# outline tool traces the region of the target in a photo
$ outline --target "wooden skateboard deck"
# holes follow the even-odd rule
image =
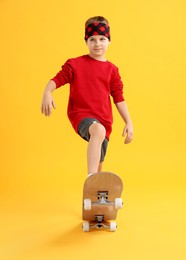
[[[115,220],[117,216],[117,212],[118,210],[115,206],[115,199],[121,197],[121,195],[123,188],[123,184],[121,178],[117,175],[113,173],[109,172],[99,172],[101,173],[96,173],[88,177],[85,181],[83,189],[83,205],[82,216],[83,220],[90,221],[88,222],[93,222],[97,221],[96,216],[103,216],[103,218],[101,222],[105,222],[109,220]],[[91,209],[87,210],[83,207],[85,207],[85,199],[91,200],[91,205],[92,203]],[[103,196],[104,197],[102,202],[102,197]]]

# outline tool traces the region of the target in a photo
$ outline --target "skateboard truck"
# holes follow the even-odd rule
[[[103,197],[106,199],[108,199],[108,191],[98,191],[97,194],[97,198],[99,199]]]
[[[89,199],[84,199],[84,209],[87,210],[91,210],[92,206],[101,205],[107,205],[105,206],[110,205],[115,205],[116,210],[117,209],[121,209],[123,204],[122,199],[120,198],[116,198],[115,201],[109,201],[108,198],[108,191],[98,191],[97,194],[97,199],[98,199],[97,201],[93,201],[93,202]]]
[[[113,202],[108,200],[108,191],[99,191],[98,190],[97,195],[98,200],[96,202],[92,202],[92,205],[112,205],[115,203]]]
[[[108,224],[104,223],[104,215],[95,215],[95,224],[94,222],[90,223],[87,221],[86,220],[83,224],[83,230],[86,232],[90,230],[90,229],[94,229],[96,228],[100,229],[102,228],[111,229],[109,230],[115,232],[117,228],[116,223],[117,222],[109,222]]]

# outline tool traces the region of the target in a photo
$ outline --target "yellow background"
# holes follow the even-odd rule
[[[186,236],[186,211],[185,207],[186,199],[186,168],[185,164],[186,146],[186,63],[186,38],[185,34],[186,22],[186,1],[182,0],[141,0],[96,1],[28,0],[0,0],[0,29],[1,33],[0,48],[0,102],[1,106],[0,139],[0,259],[15,259],[33,260],[52,259],[141,259],[160,259],[179,260],[186,259],[185,246]],[[118,230],[114,233],[99,231],[83,233],[81,229],[81,210],[82,188],[86,173],[86,143],[75,134],[66,116],[69,89],[67,85],[53,93],[57,108],[49,119],[40,114],[40,107],[43,89],[48,81],[60,68],[67,59],[88,53],[84,41],[84,23],[90,16],[104,15],[110,21],[112,41],[106,57],[118,66],[125,85],[125,95],[133,121],[135,130],[135,140],[129,145],[124,145],[121,136],[124,124],[114,108],[115,118],[104,169],[118,173],[122,178],[125,185],[123,196],[125,204],[118,216]]]

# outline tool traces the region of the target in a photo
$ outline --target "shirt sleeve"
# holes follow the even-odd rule
[[[113,98],[114,103],[116,103],[121,102],[125,100],[123,94],[123,83],[122,81],[117,67],[115,67],[113,72],[110,85],[111,91],[111,95]]]
[[[63,65],[61,70],[56,74],[57,75],[50,80],[53,80],[56,84],[56,88],[58,88],[68,83],[71,83],[73,79],[73,71],[72,67],[71,60],[67,60],[64,65]]]

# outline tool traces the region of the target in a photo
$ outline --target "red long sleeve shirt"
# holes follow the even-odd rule
[[[110,134],[112,130],[112,125],[113,121],[111,101],[109,96],[112,96],[114,103],[124,101],[123,92],[123,84],[117,68],[115,65],[108,61],[99,61],[92,58],[88,55],[84,55],[79,57],[67,60],[65,64],[62,67],[62,68],[52,80],[56,83],[56,88],[57,88],[68,83],[70,84],[70,93],[69,98],[68,109],[67,113],[70,121],[74,129],[78,134],[78,126],[82,119],[89,117],[92,117],[97,119],[103,124],[106,129],[106,137],[109,139]]]

